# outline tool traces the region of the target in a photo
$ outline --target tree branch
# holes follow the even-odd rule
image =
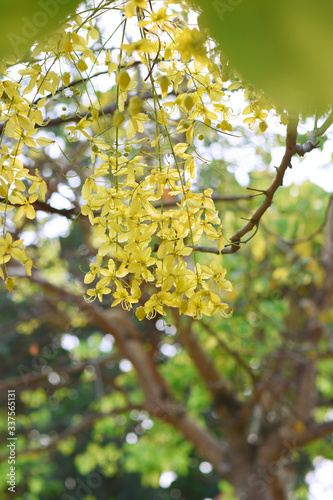
[[[333,432],[333,421],[317,424],[312,427],[310,427],[305,431],[299,435],[295,435],[295,442],[298,447],[304,446],[308,444],[317,439],[322,438],[329,435]]]
[[[89,428],[97,421],[103,418],[110,416],[122,414],[128,411],[135,409],[142,409],[141,404],[135,405],[132,404],[125,407],[116,409],[108,413],[104,413],[96,412],[87,413],[79,423],[72,426],[67,429],[61,433],[55,438],[47,445],[42,447],[36,448],[28,447],[21,450],[16,448],[16,457],[19,456],[39,453],[48,452],[56,448],[59,443],[69,437],[74,436],[85,430]],[[5,454],[0,455],[0,463],[3,461],[8,459],[8,453],[3,453]]]
[[[296,143],[298,119],[291,118],[287,127],[286,148],[281,164],[276,170],[276,175],[274,180],[270,187],[264,192],[265,196],[264,200],[260,206],[253,215],[248,223],[231,237],[231,245],[223,249],[221,253],[228,254],[237,252],[240,248],[241,238],[259,224],[261,218],[271,205],[275,193],[279,187],[283,185],[283,179],[287,168],[291,166],[290,162],[292,157],[296,151]]]
[[[156,366],[143,345],[140,332],[136,328],[130,317],[117,308],[105,310],[93,303],[84,302],[81,297],[54,285],[39,278],[38,273],[33,273],[32,280],[39,284],[50,294],[55,295],[55,299],[65,300],[78,305],[80,309],[86,313],[88,324],[100,327],[104,332],[111,333],[121,354],[132,363],[136,371],[145,399],[143,406],[151,415],[171,424],[176,429],[209,461],[213,464],[215,469],[220,476],[227,474],[231,470],[225,447],[218,437],[210,430],[200,425],[193,419],[186,414],[185,404],[176,402]]]
[[[201,323],[208,332],[212,336],[216,339],[220,347],[225,351],[231,356],[232,356],[238,365],[241,366],[251,379],[254,384],[257,380],[257,378],[249,366],[243,360],[238,352],[230,348],[227,343],[223,341],[209,324],[202,320],[201,319]]]
[[[270,187],[266,190],[257,190],[265,195],[264,201],[256,211],[246,225],[235,233],[230,240],[231,243],[225,246],[221,253],[224,254],[231,254],[239,251],[241,245],[247,242],[240,239],[253,229],[258,226],[261,219],[264,214],[272,204],[273,198],[278,188],[283,185],[283,179],[287,168],[291,166],[291,158],[296,153],[301,156],[318,146],[316,138],[324,134],[325,132],[333,122],[333,111],[321,127],[311,132],[309,140],[304,144],[296,144],[297,130],[298,119],[291,118],[287,127],[286,150],[280,165],[276,170],[276,175],[274,180]],[[195,246],[195,250],[201,252],[219,254],[218,248],[211,247]]]
[[[44,373],[46,372],[34,373],[33,372],[30,375],[29,373],[20,376],[5,380],[0,384],[0,390],[4,391],[10,389],[16,388],[22,385],[28,385],[36,383],[41,381],[47,378],[50,372]],[[113,360],[115,360],[120,356],[117,354],[113,354],[99,359],[87,359],[86,361],[75,366],[61,367],[53,366],[51,370],[59,374],[65,374],[74,375],[82,372],[88,364],[103,366]]]
[[[276,170],[276,175],[274,181],[267,190],[260,191],[265,195],[264,200],[260,206],[252,216],[245,226],[236,232],[230,239],[230,244],[226,245],[220,253],[217,248],[196,246],[194,250],[198,251],[219,254],[232,254],[239,251],[242,243],[241,238],[259,225],[261,218],[271,205],[275,193],[279,187],[283,185],[283,178],[288,167],[291,167],[291,158],[296,152],[296,143],[298,118],[291,118],[287,127],[286,146],[286,150],[280,165]]]
[[[92,115],[90,111],[82,115],[76,114],[72,115],[68,115],[63,120],[60,116],[49,120],[44,126],[40,127],[40,130],[63,124],[63,123],[72,122],[78,123],[82,118],[89,119]],[[101,117],[101,116],[113,114],[117,108],[117,104],[113,103],[98,111],[98,116]],[[140,95],[141,100],[146,100],[152,97],[152,94],[149,92],[145,92]],[[125,106],[128,104],[129,100],[132,95],[138,95],[136,94],[131,94],[127,99]],[[1,132],[1,126],[0,128],[0,134]]]
[[[292,246],[309,241],[314,238],[317,234],[321,233],[327,224],[330,211],[331,204],[333,203],[333,196],[330,196],[328,204],[325,213],[324,219],[317,229],[310,234],[306,236],[291,240],[287,240],[282,237],[277,233],[271,230],[265,225],[261,222],[261,227],[270,235],[275,237],[285,245]]]
[[[318,300],[322,309],[332,306],[333,284],[333,194],[330,198],[330,202],[327,211],[325,220],[326,226],[325,230],[326,230],[325,240],[321,257],[323,265],[325,269],[325,277],[322,289],[319,295]]]
[[[69,219],[72,219],[78,216],[80,212],[75,208],[67,209],[60,209],[53,207],[47,203],[42,201],[37,200],[37,201],[31,204],[35,209],[37,211],[41,211],[52,214],[56,214],[62,216],[63,216]],[[8,202],[9,205],[14,207],[18,207],[18,208],[23,205],[17,203],[17,204],[10,203]],[[5,198],[0,197],[0,203],[4,203],[5,204],[7,202]]]
[[[319,141],[317,141],[317,138],[323,135],[333,122],[333,110],[327,118],[320,128],[316,128],[310,132],[308,141],[303,144],[296,143],[296,153],[301,157],[319,146]]]
[[[213,397],[215,406],[223,418],[229,417],[234,417],[235,413],[240,408],[240,403],[236,397],[227,381],[222,378],[220,374],[215,368],[213,360],[206,351],[202,348],[196,335],[191,330],[189,327],[182,329],[180,329],[178,334],[180,342],[188,352],[191,359],[195,365],[207,389]]]
[[[232,202],[242,200],[249,200],[253,198],[258,195],[233,195],[227,196],[221,195],[219,196],[217,195],[212,197],[213,202]],[[174,201],[163,201],[163,207],[177,206],[176,205],[181,201],[179,201],[176,196]],[[160,208],[161,206],[161,202],[157,202],[159,203],[154,204],[154,208]]]

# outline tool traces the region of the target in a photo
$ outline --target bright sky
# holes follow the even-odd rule
[[[317,457],[314,461],[315,465],[315,471],[307,474],[306,479],[309,485],[309,494],[310,492],[309,500],[332,500],[333,496],[333,462],[329,460],[324,459],[321,457]]]

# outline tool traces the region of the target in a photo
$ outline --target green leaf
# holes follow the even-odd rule
[[[38,40],[42,39],[57,28],[76,7],[80,2],[77,0],[16,0],[14,5],[10,2],[2,2],[1,8],[0,27],[1,34],[0,49],[0,59],[11,55],[19,58]]]
[[[212,35],[216,39],[230,64],[245,79],[261,89],[278,104],[288,109],[312,113],[316,107],[323,108],[328,104],[333,102],[333,88],[331,84],[333,76],[333,66],[328,63],[327,56],[333,48],[333,33],[331,20],[333,15],[333,5],[331,1],[325,0],[315,4],[310,0],[303,0],[271,2],[264,0],[214,0],[210,2],[203,0],[194,0],[202,11],[200,23],[208,27]]]

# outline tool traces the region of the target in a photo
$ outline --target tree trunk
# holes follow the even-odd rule
[[[293,491],[294,481],[294,472],[291,459],[290,449],[285,446],[284,449],[280,450],[280,441],[273,440],[269,443],[266,443],[267,453],[259,453],[263,451],[263,445],[258,447],[250,445],[241,433],[235,431],[230,433],[230,461],[232,465],[228,480],[234,487],[237,500],[287,500],[289,492]]]
[[[274,474],[274,469],[270,471],[270,467],[265,470],[257,464],[255,463],[239,468],[232,476],[231,481],[235,489],[237,500],[288,500],[288,495],[287,490],[289,489],[283,481],[284,471],[280,470]]]

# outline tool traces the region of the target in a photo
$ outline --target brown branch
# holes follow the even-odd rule
[[[183,435],[206,459],[212,463],[219,476],[229,473],[230,467],[226,449],[218,437],[210,430],[200,425],[193,419],[187,415],[184,404],[176,402],[155,364],[144,347],[141,336],[134,323],[128,315],[118,308],[105,310],[93,303],[84,302],[81,297],[41,279],[37,273],[33,273],[32,280],[41,285],[49,295],[54,295],[56,300],[61,299],[78,305],[80,309],[86,313],[88,324],[97,326],[107,333],[111,333],[121,354],[132,363],[136,371],[141,389],[145,398],[143,406],[151,415],[171,424],[175,428],[180,431]]]
[[[90,111],[82,115],[77,114],[71,115],[67,115],[63,120],[60,116],[49,120],[45,125],[38,128],[42,129],[60,125],[64,123],[73,122],[78,123],[82,119],[89,119],[92,115]],[[113,103],[98,111],[98,116],[101,117],[101,116],[113,114],[117,108],[116,103]],[[142,100],[146,100],[152,97],[151,92],[143,92],[140,97]],[[132,95],[127,98],[125,105],[126,106],[129,100]],[[133,94],[134,96],[138,94]],[[1,126],[0,131],[1,133]]]
[[[283,185],[283,179],[287,168],[291,166],[291,158],[296,153],[302,156],[306,153],[318,146],[315,140],[314,142],[313,136],[315,133],[315,138],[321,136],[329,127],[333,122],[333,111],[328,117],[324,123],[319,129],[315,129],[310,135],[309,141],[302,145],[296,143],[297,129],[298,119],[290,119],[287,129],[286,146],[286,150],[280,165],[276,170],[276,175],[274,180],[270,187],[266,190],[256,190],[265,195],[264,201],[262,203],[245,226],[239,230],[231,237],[230,242],[221,252],[223,254],[231,254],[237,252],[246,241],[241,241],[242,237],[253,229],[258,226],[261,219],[264,214],[272,204],[273,198],[278,188]],[[194,250],[201,252],[219,254],[218,248],[211,247],[196,246]],[[307,144],[311,142],[311,147]]]
[[[291,118],[287,127],[286,146],[286,150],[280,165],[276,170],[276,174],[273,182],[267,190],[257,190],[265,195],[263,202],[255,212],[245,226],[236,232],[230,239],[230,244],[226,245],[220,253],[217,248],[205,247],[195,247],[195,250],[198,251],[219,254],[232,254],[240,250],[242,243],[246,243],[240,239],[255,228],[257,228],[262,217],[271,205],[275,194],[278,188],[283,185],[283,178],[288,167],[291,167],[291,158],[296,152],[296,143],[298,118]]]
[[[328,399],[322,398],[317,398],[316,405],[316,407],[324,407],[329,408],[333,406],[333,397]]]
[[[277,233],[271,230],[265,225],[262,222],[261,226],[268,234],[273,236],[277,238],[286,245],[292,246],[309,241],[314,238],[317,234],[321,233],[327,224],[328,219],[329,215],[329,211],[332,203],[333,203],[333,196],[331,196],[328,203],[325,214],[323,222],[319,225],[317,229],[310,234],[306,236],[299,238],[291,240],[287,240],[283,238]]]
[[[110,416],[122,414],[126,412],[130,411],[134,409],[142,409],[142,406],[140,404],[134,405],[132,404],[125,407],[116,409],[108,413],[99,413],[95,412],[87,413],[79,423],[72,426],[67,429],[61,433],[55,438],[47,445],[42,447],[36,448],[28,447],[21,450],[16,448],[16,457],[20,455],[25,455],[48,452],[56,448],[59,443],[69,437],[74,436],[85,430],[89,428],[97,421],[103,418]],[[0,457],[0,463],[3,461],[8,459],[8,453],[3,453]]]
[[[309,139],[306,143],[302,144],[298,143],[296,145],[296,152],[299,156],[303,157],[306,153],[310,152],[314,149],[318,148],[320,144],[320,142],[316,140],[316,136],[313,130],[310,134]]]
[[[53,207],[47,203],[42,201],[37,200],[37,201],[31,204],[35,209],[37,211],[41,211],[52,214],[56,214],[62,216],[63,216],[69,219],[72,219],[78,216],[80,212],[75,208],[67,209],[60,209]],[[12,203],[8,202],[8,205],[19,208],[22,205],[18,203]],[[6,199],[0,197],[0,203],[6,203]]]
[[[241,200],[249,200],[257,196],[258,195],[234,195],[226,196],[220,195],[222,196],[213,196],[212,199],[215,202],[238,201]]]
[[[106,74],[108,74],[108,70],[103,71],[90,76],[86,78],[79,78],[60,88],[53,94],[51,93],[45,96],[40,97],[36,99],[33,103],[35,105],[41,100],[45,98],[54,98],[54,95],[56,95],[63,92],[65,90],[85,82],[89,81],[93,78]]]
[[[49,373],[39,372],[41,373],[35,373],[27,374],[5,380],[0,384],[0,390],[6,390],[16,388],[22,385],[29,385],[38,382],[42,381],[48,377]],[[98,359],[88,359],[84,362],[76,366],[63,367],[59,367],[55,366],[51,370],[59,374],[63,374],[74,375],[82,372],[88,364],[102,366],[108,363],[113,360],[115,360],[120,356],[117,354],[112,354],[112,355]]]
[[[79,114],[69,115],[61,119],[61,116],[51,119],[46,123],[39,129],[49,128],[70,122],[78,123],[82,119],[87,119],[91,117],[91,112],[88,112],[80,116]],[[98,117],[102,116],[112,114],[116,111],[116,104],[112,104],[98,111]]]
[[[314,149],[319,147],[319,141],[317,141],[317,138],[323,135],[333,122],[333,110],[319,129],[316,128],[310,132],[308,141],[303,144],[296,143],[296,152],[299,156],[303,156]]]
[[[65,217],[72,220],[73,219],[80,215],[80,211],[75,207],[68,209],[60,209],[53,207],[47,203],[39,200],[31,204],[35,209],[37,211],[42,211],[46,213],[55,214]],[[221,202],[226,201],[235,201],[243,199],[249,199],[253,198],[253,195],[239,195],[237,196],[221,196],[213,197],[213,201]],[[174,206],[180,201],[164,202],[163,205],[165,207],[170,206]],[[198,251],[203,251],[210,252],[205,247],[196,247],[195,249]],[[15,207],[19,208],[21,205],[17,203],[16,204],[7,202],[9,205]],[[6,203],[6,199],[1,197],[0,198],[0,203]],[[161,206],[161,202],[153,206],[157,208]],[[216,249],[212,249],[212,253],[214,254]],[[202,248],[202,250],[198,249]]]
[[[213,196],[212,199],[215,202],[230,202],[242,200],[249,200],[255,197],[257,195],[235,195],[225,196],[221,195],[221,196],[216,195],[218,196]],[[163,207],[177,206],[176,205],[181,202],[176,197],[174,201],[163,201]],[[161,202],[157,202],[159,203],[154,204],[154,208],[160,208],[161,206]]]
[[[194,250],[198,252],[209,253],[211,253],[219,255],[220,253],[217,248],[213,247],[208,247],[196,245],[194,245]],[[226,253],[224,252],[222,251],[222,253]]]
[[[295,438],[295,442],[298,447],[301,447],[306,445],[317,439],[322,438],[329,435],[333,432],[333,421],[317,424],[311,427],[311,426],[302,433],[294,436]]]
[[[78,123],[83,118],[87,119],[92,116],[91,112],[87,112],[82,115],[78,114],[74,114],[68,115],[62,119],[60,115],[55,118],[51,119],[41,126],[36,126],[39,130],[43,130],[45,128],[49,128],[70,122]],[[116,103],[113,103],[98,111],[98,116],[110,115],[114,113],[116,109]],[[140,95],[142,101],[152,97],[151,92],[146,92]],[[0,124],[0,134],[1,134],[6,123]],[[128,96],[126,103],[127,104],[131,96]]]
[[[67,85],[66,85],[62,87],[57,90],[56,91],[54,95],[56,95],[63,92],[64,90],[69,89],[76,86],[89,81],[92,79],[102,75],[108,74],[108,70],[106,70],[94,74],[89,76],[85,78],[81,78],[74,80]],[[141,63],[140,61],[136,61],[129,65],[123,65],[119,68],[121,69],[125,68],[128,69],[133,68]],[[52,98],[54,97],[52,93],[48,94],[48,95],[40,97],[33,102],[34,106],[35,105],[41,100],[45,98]]]
[[[214,400],[214,404],[218,410],[221,416],[231,418],[229,417],[234,417],[235,413],[240,407],[240,403],[230,387],[230,385],[215,368],[213,359],[209,355],[202,347],[196,335],[190,330],[190,325],[186,325],[185,328],[179,330],[179,340],[188,352],[190,357],[208,390],[211,394]]]
[[[295,414],[304,421],[308,421],[313,417],[313,413],[316,407],[316,395],[317,391],[316,384],[316,362],[312,359],[301,363],[294,364],[295,382],[295,397],[293,405],[293,410]]]
[[[209,333],[211,335],[216,339],[220,347],[225,351],[231,356],[232,356],[238,365],[241,366],[251,379],[254,384],[257,380],[257,378],[250,367],[247,365],[240,355],[240,353],[230,348],[227,343],[223,341],[209,324],[202,320],[201,321],[202,325]]]
[[[277,398],[278,394],[278,390],[271,391],[275,384],[274,380],[281,367],[284,361],[284,353],[278,352],[276,354],[277,356],[273,363],[269,363],[267,366],[267,370],[264,371],[260,378],[256,382],[255,389],[250,399],[245,406],[244,406],[240,416],[240,421],[246,424],[252,413],[254,407],[259,404],[265,392],[269,391],[270,396]]]
[[[201,426],[192,418],[183,413],[172,412],[168,414],[170,410],[167,408],[159,416],[155,409],[154,414],[174,426],[188,441],[192,443],[198,452],[209,461],[210,461],[220,478],[227,479],[232,467],[228,458],[228,448],[219,439],[215,434],[208,429]]]
[[[253,215],[248,223],[231,237],[231,245],[223,249],[221,253],[228,254],[237,252],[240,248],[241,238],[259,224],[261,218],[271,205],[275,193],[279,187],[283,185],[283,178],[288,167],[290,167],[291,158],[296,153],[296,142],[298,119],[291,118],[287,127],[286,148],[281,164],[276,170],[276,175],[274,180],[270,187],[264,192],[265,196],[264,200],[260,206]]]

